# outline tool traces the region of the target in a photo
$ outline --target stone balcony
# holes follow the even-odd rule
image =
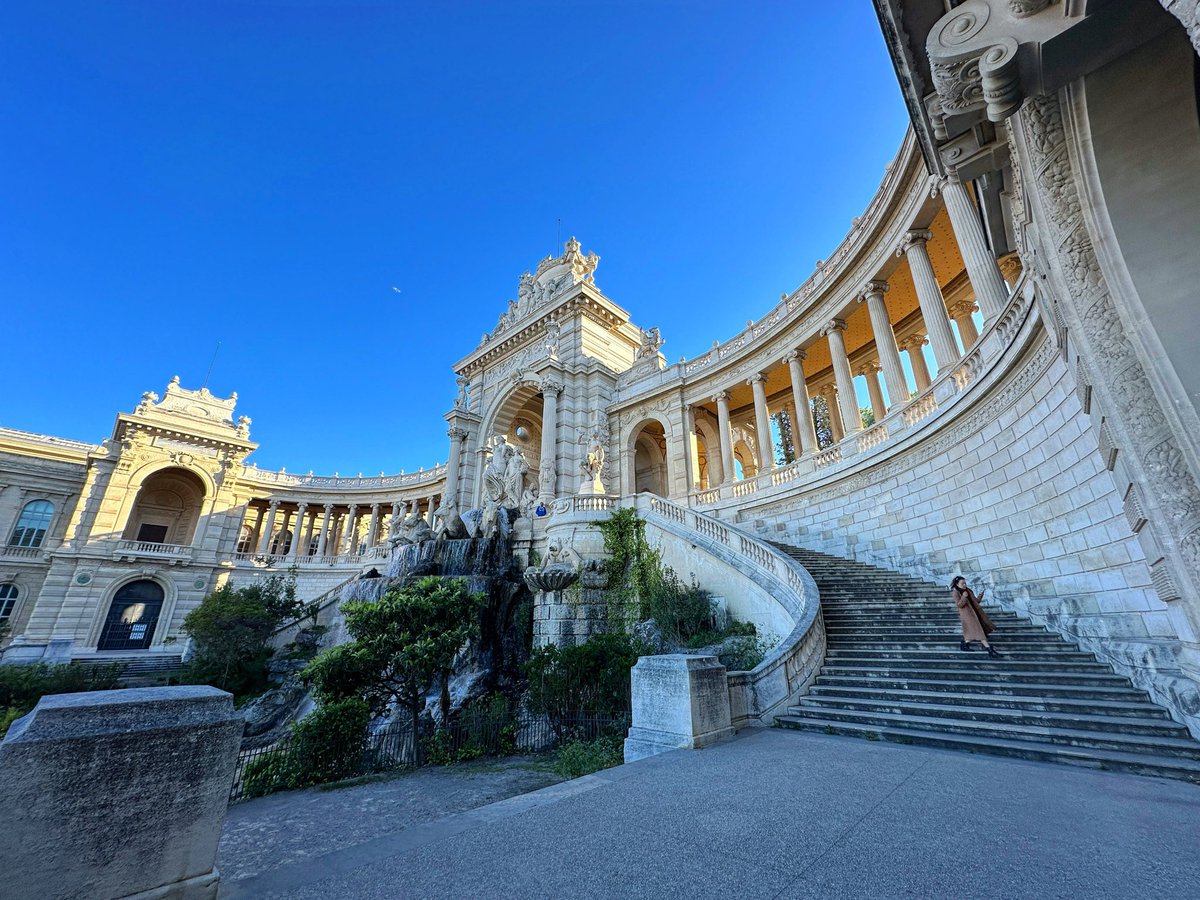
[[[129,540],[118,540],[113,542],[112,552],[114,560],[154,559],[168,562],[173,565],[192,561],[194,549],[191,545],[185,545]]]

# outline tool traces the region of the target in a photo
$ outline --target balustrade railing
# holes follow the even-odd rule
[[[40,558],[43,554],[47,552],[47,548],[39,547],[0,546],[0,557],[13,558]]]
[[[619,502],[617,497],[602,495],[579,495],[572,498],[572,511],[588,511],[597,512],[610,511],[616,508]]]
[[[721,493],[720,487],[717,487],[699,491],[696,495],[697,502],[702,505],[716,502],[720,499]]]
[[[291,473],[262,470],[252,466],[243,466],[242,479],[257,483],[320,488],[338,488],[350,490],[361,489],[402,487],[445,479],[447,469],[446,464],[442,463],[428,469],[424,469],[411,473],[402,473],[394,475],[344,477],[336,476],[299,475]]]
[[[692,545],[734,569],[747,578],[784,610],[793,624],[791,632],[752,671],[729,674],[730,701],[735,727],[754,719],[763,719],[784,704],[811,680],[824,658],[825,638],[817,588],[811,577],[800,564],[769,544],[716,519],[656,495],[640,494],[636,501],[639,512],[650,522],[689,541]]]
[[[858,435],[856,441],[858,452],[864,452],[882,443],[888,439],[889,435],[888,429],[886,423],[882,423],[869,428]]]
[[[938,410],[938,403],[932,391],[928,389],[911,401],[909,405],[902,410],[902,417],[906,427],[912,427]]]
[[[747,479],[735,483],[732,489],[733,497],[743,497],[757,492],[757,482],[751,479]]]
[[[821,469],[830,466],[842,460],[842,451],[841,446],[834,446],[814,454],[813,458],[814,468]]]
[[[118,552],[152,556],[190,556],[192,549],[190,545],[185,545],[129,540],[118,540],[115,547]]]

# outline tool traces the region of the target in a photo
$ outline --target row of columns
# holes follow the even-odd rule
[[[953,314],[966,352],[980,336],[971,317],[976,302],[987,325],[1001,313],[1008,301],[1008,288],[989,248],[975,207],[964,185],[951,178],[941,189],[976,300],[957,302],[952,310],[948,310],[926,247],[933,234],[926,229],[914,229],[907,232],[895,254],[907,259],[927,335],[913,334],[898,342],[884,299],[890,285],[884,280],[871,280],[862,287],[879,362],[860,366],[857,374],[865,376],[872,412],[878,422],[889,412],[878,376],[882,375],[892,409],[908,402],[909,390],[899,352],[907,351],[918,393],[927,389],[932,381],[922,348],[930,343],[939,371],[953,367],[962,356],[950,322]],[[834,381],[819,392],[826,400],[834,442],[863,428],[849,358],[844,340],[845,320],[835,317],[819,332],[828,342]],[[788,367],[793,399],[787,404],[797,456],[819,450],[812,412],[811,397],[802,366],[807,353],[798,347],[781,360]],[[759,371],[746,382],[752,387],[760,473],[775,466],[765,385],[768,375]],[[719,471],[710,462],[709,484],[731,482],[734,475],[732,437],[728,391],[721,391],[711,398],[716,405],[720,443]]]
[[[344,514],[334,514],[338,504],[326,503],[321,506],[320,525],[317,531],[318,514],[306,515],[310,505],[307,501],[298,501],[295,511],[285,507],[280,518],[281,500],[271,500],[265,508],[259,507],[254,529],[257,536],[257,554],[268,555],[275,535],[290,531],[292,535],[291,543],[286,555],[290,559],[309,556],[313,533],[317,533],[317,545],[312,554],[319,557],[351,554],[355,553],[360,521],[360,508],[365,516],[365,508],[351,502]],[[365,544],[368,549],[379,544],[382,522],[380,502],[369,505],[370,515]],[[402,501],[395,501],[391,508],[392,522],[397,521],[408,513],[408,505]],[[426,507],[425,517],[431,525],[438,495],[431,495],[424,500]],[[422,500],[414,500],[411,505],[414,511],[420,508]],[[336,546],[331,543],[336,533]]]

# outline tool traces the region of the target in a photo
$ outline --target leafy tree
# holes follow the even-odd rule
[[[270,636],[281,623],[302,615],[305,605],[296,599],[294,576],[274,575],[240,589],[228,582],[209,594],[185,619],[183,628],[194,641],[194,655],[185,677],[193,683],[206,683],[236,694],[254,693],[267,685],[267,664],[272,654]]]
[[[302,671],[301,677],[311,685],[318,700],[323,703],[355,698],[365,700],[377,715],[396,699],[410,711],[414,736],[419,738],[419,721],[425,695],[439,676],[443,686],[443,707],[447,706],[446,684],[456,654],[468,641],[479,636],[479,613],[485,599],[482,594],[469,592],[465,580],[428,577],[408,586],[389,591],[376,601],[346,603],[342,608],[352,641],[322,652]]]
[[[863,427],[866,428],[872,427],[876,422],[875,416],[872,408],[868,407],[860,407],[859,412]]]
[[[788,465],[796,459],[793,423],[788,410],[781,410],[774,416],[778,429],[779,439],[775,446],[776,465]]]
[[[826,398],[818,394],[812,401],[815,428],[819,447],[824,448],[830,446],[834,443],[830,414]]]

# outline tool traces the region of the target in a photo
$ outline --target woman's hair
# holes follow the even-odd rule
[[[965,580],[963,576],[957,574],[952,580],[950,587],[952,591],[953,590],[957,589],[958,582],[961,580]]]

